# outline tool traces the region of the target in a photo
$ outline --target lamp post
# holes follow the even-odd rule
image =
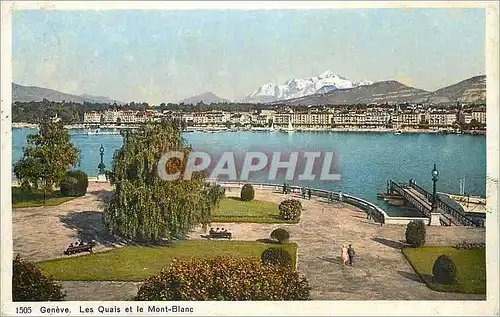
[[[105,174],[105,167],[106,167],[103,161],[104,149],[102,144],[101,143],[100,150],[100,164],[98,166],[99,170],[99,174],[101,175]]]
[[[436,170],[436,165],[435,163],[432,172],[433,190],[432,204],[431,208],[431,212],[436,212],[437,208],[436,203],[436,181],[437,183],[439,173],[437,169]]]

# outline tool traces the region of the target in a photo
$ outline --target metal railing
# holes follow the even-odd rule
[[[354,196],[347,194],[315,188],[311,188],[311,196],[314,196],[326,198],[332,201],[340,201],[357,207],[372,215],[373,219],[384,224],[385,220],[388,216],[384,210],[372,203]],[[281,191],[284,185],[268,183],[248,182],[229,182],[219,181],[218,184],[224,186],[230,185],[240,187],[247,183],[257,187],[277,190]],[[300,193],[304,187],[301,186],[287,185],[291,192],[296,193]]]
[[[438,208],[455,218],[460,224],[468,226],[481,226],[480,222],[475,222],[460,211],[446,203],[447,202],[442,201],[438,195],[436,195],[436,203]],[[432,203],[433,195],[428,192],[424,189],[413,182],[409,182],[410,186],[422,194]]]
[[[436,196],[436,207],[446,214],[451,216],[458,221],[460,225],[481,227],[484,225],[480,222],[477,222],[464,215],[461,211],[457,210],[440,199],[439,196]],[[431,210],[426,206],[425,206],[405,191],[402,186],[391,180],[390,182],[391,190],[395,191],[406,199],[413,205],[427,216],[431,216],[430,215]],[[409,187],[414,189],[421,194],[432,204],[433,195],[418,185],[414,182],[410,180]]]
[[[404,198],[408,201],[427,217],[430,217],[430,209],[429,209],[411,195],[406,192],[402,186],[391,180],[390,182],[391,190],[395,191]]]

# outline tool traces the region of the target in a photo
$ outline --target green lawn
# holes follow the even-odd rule
[[[444,292],[472,293],[477,294],[486,294],[486,275],[485,250],[459,250],[452,247],[422,247],[420,248],[407,248],[403,249],[403,253],[415,270],[422,278],[431,289]],[[453,285],[445,285],[433,283],[432,270],[435,260],[442,254],[450,256],[453,260],[457,268],[457,283]]]
[[[282,245],[248,241],[206,240],[183,240],[176,242],[174,246],[143,247],[142,246],[126,247],[106,252],[90,254],[83,256],[45,261],[36,263],[44,272],[50,274],[58,280],[96,280],[119,281],[143,281],[146,277],[158,274],[162,268],[166,267],[173,258],[193,258],[222,255],[228,255],[236,257],[251,257],[260,258],[261,252],[270,247],[281,247],[289,252],[293,260],[293,267],[295,267],[297,245],[293,243]]]
[[[74,199],[76,197],[66,197],[61,194],[59,190],[46,194],[46,200],[44,204],[44,196],[43,192],[27,192],[23,190],[19,187],[12,186],[12,208],[36,207],[39,206],[53,206],[58,205],[64,202]]]
[[[237,197],[226,197],[219,202],[219,207],[214,210],[212,218],[212,222],[239,222],[262,223],[296,223],[299,221],[289,221],[280,219],[278,205],[274,203],[270,202],[255,200],[245,202]]]

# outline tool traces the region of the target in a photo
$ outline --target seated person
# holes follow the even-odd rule
[[[215,232],[213,228],[210,228],[209,234],[213,234]]]
[[[222,227],[221,232],[225,232],[227,231],[223,228]]]
[[[216,228],[216,232],[219,232],[219,228]]]
[[[70,243],[69,248],[72,248],[73,247],[73,243]]]

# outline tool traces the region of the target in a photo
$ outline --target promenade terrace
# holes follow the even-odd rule
[[[260,224],[256,223],[212,224],[212,226],[230,226],[234,240],[254,241],[267,238],[272,230],[283,226],[290,232],[292,241],[298,244],[297,270],[306,275],[312,288],[311,297],[318,300],[366,300],[370,299],[389,300],[448,300],[485,299],[484,295],[445,293],[430,290],[419,279],[400,251],[403,245],[405,226],[386,224],[382,226],[377,222],[367,219],[364,211],[352,205],[340,202],[329,202],[327,198],[313,196],[311,200],[302,199],[299,192],[285,195],[271,189],[260,189],[256,186],[255,199],[277,203],[290,197],[301,199],[304,211],[299,224]],[[108,184],[91,182],[87,195],[53,207],[39,207],[18,209],[13,212],[13,224],[14,254],[19,253],[29,260],[43,260],[64,257],[62,253],[69,243],[80,238],[93,239],[97,242],[94,252],[99,252],[128,245],[126,241],[120,241],[108,234],[103,222],[100,202],[113,188]],[[63,281],[62,285],[68,293],[67,300],[128,300],[135,296],[140,283],[115,281]],[[444,246],[453,245],[465,239],[471,242],[485,242],[485,228],[457,226],[443,227],[428,226],[427,231],[427,244]],[[355,267],[344,267],[339,259],[341,245],[352,242],[357,254]],[[188,239],[203,239],[204,231],[199,227],[189,233]],[[228,196],[238,196],[239,190],[226,191]]]

